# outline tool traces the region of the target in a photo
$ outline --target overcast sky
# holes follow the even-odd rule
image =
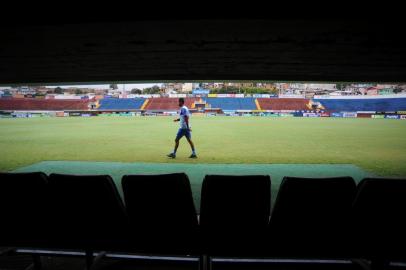
[[[153,86],[154,85],[161,85],[161,83],[154,83],[150,84],[117,84],[119,89],[119,90],[123,90],[125,86],[125,90],[130,90],[134,88],[142,89]],[[74,87],[93,88],[104,89],[108,89],[110,84],[102,84],[98,85],[58,85],[61,87]],[[55,86],[46,86],[49,87],[57,87]]]
[[[125,90],[129,90],[128,91],[134,88],[142,89],[153,86],[154,85],[159,85],[159,86],[163,83],[148,83],[146,84],[117,84],[120,90],[123,90],[124,86],[125,85]],[[87,85],[63,85],[51,86],[47,86],[45,87],[54,88],[58,86],[63,88],[72,87],[94,88],[101,89],[107,89],[109,88],[109,84],[90,85],[91,84]],[[0,86],[0,89],[7,89],[11,87],[4,86]]]

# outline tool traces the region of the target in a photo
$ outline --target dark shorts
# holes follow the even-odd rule
[[[178,131],[176,136],[176,140],[178,140],[182,138],[184,136],[189,139],[191,138],[191,133],[189,129],[184,129],[180,128]]]

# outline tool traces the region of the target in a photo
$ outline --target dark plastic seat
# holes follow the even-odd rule
[[[344,257],[348,257],[349,223],[352,203],[356,192],[356,185],[352,177],[325,178],[307,178],[285,177],[281,183],[271,218],[270,223],[268,243],[269,255],[274,256],[321,258],[327,257],[329,258]]]
[[[203,236],[204,253],[215,256],[257,255],[265,237],[265,232],[269,221],[271,198],[270,200],[271,184],[270,177],[261,175],[239,176],[217,175],[206,175],[203,183],[201,197],[200,224]]]
[[[199,243],[198,234],[198,223],[189,180],[186,174],[182,173],[173,173],[175,174],[153,175],[125,175],[122,179],[122,184],[127,211],[129,215],[131,223],[131,228],[132,250],[144,253],[185,254],[192,254],[197,252],[196,247]]]
[[[49,178],[50,199],[50,214],[53,218],[52,222],[48,227],[52,229],[53,237],[53,244],[59,247],[90,250],[108,250],[125,249],[125,241],[128,224],[128,218],[122,201],[111,177],[107,175],[73,175],[51,174]]]
[[[406,220],[405,216],[406,210],[406,179],[381,179],[366,178],[360,182],[353,209],[354,237],[357,254],[361,257],[373,260],[389,261],[392,260],[406,260],[406,255],[403,248],[406,242]]]
[[[46,206],[48,202],[47,183],[47,177],[44,173],[38,172],[32,173],[0,173],[0,212],[1,216],[0,229],[0,246],[24,247],[41,246],[45,244],[47,237],[48,217],[46,211]]]

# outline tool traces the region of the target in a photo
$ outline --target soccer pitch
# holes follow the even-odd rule
[[[173,143],[179,124],[173,122],[174,117],[90,117],[7,119],[0,119],[0,171],[9,171],[43,161],[98,161],[162,163],[192,163],[299,164],[353,164],[372,174],[382,176],[406,176],[406,121],[387,119],[302,118],[234,117],[215,117],[193,116],[191,120],[192,136],[198,156],[196,160],[189,159],[190,149],[185,139],[181,140],[176,160],[167,159],[166,154],[173,150]]]

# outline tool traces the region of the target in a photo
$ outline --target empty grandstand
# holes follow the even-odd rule
[[[152,98],[147,101],[146,107],[145,105],[144,109],[148,111],[158,112],[171,111],[175,111],[179,110],[178,102],[178,98]],[[185,104],[188,108],[193,109],[194,109],[194,103],[200,99],[198,98],[185,98]]]
[[[83,99],[72,100],[52,99],[47,99],[17,98],[4,98],[0,100],[0,110],[3,111],[78,111],[76,110],[83,111],[89,110],[91,100]]]
[[[406,111],[406,96],[398,95],[390,96],[375,96],[371,97],[365,96],[345,96],[341,97],[321,96],[316,96],[312,99],[298,98],[287,98],[215,97],[200,98],[198,97],[191,97],[185,98],[185,104],[193,113],[220,114],[235,115],[256,114],[260,113],[271,114],[287,113],[296,116],[303,116],[301,112],[326,113],[322,116],[329,116],[330,113],[352,112],[357,113],[361,116],[371,117],[372,114],[391,114],[395,113],[402,114]],[[123,114],[175,114],[179,109],[178,102],[178,98],[157,97],[155,98],[105,98],[98,101],[94,99],[47,99],[25,98],[0,98],[0,111],[9,114],[15,112],[25,112],[35,114],[41,112],[63,112],[71,114],[83,112],[86,116],[91,110],[91,115],[118,113]],[[362,113],[369,113],[369,115],[362,115]],[[404,118],[404,116],[398,118]]]
[[[257,101],[258,101],[259,109],[262,110],[268,110],[281,111],[283,110],[288,111],[295,111],[308,110],[312,109],[311,104],[309,99],[291,98],[258,98]]]
[[[351,112],[364,111],[383,112],[387,112],[406,111],[406,98],[389,97],[377,96],[379,97],[341,97],[327,98],[319,97],[314,99],[315,102],[318,102],[329,111],[334,112]]]
[[[100,111],[123,111],[140,110],[146,100],[143,98],[120,98],[122,99],[116,98],[107,98],[105,99],[101,99],[99,102],[99,106],[96,108]]]
[[[205,98],[205,100],[210,107],[210,108],[215,109],[215,108],[225,110],[256,110],[257,108],[256,104],[255,103],[255,98],[240,98],[220,97],[214,98],[208,97],[210,98]]]

